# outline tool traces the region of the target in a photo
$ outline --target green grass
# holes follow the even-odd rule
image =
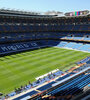
[[[31,82],[36,80],[35,79],[35,78],[46,73],[58,68],[59,69],[63,71],[64,71],[74,66],[75,66],[75,62],[76,62],[86,57],[86,56],[90,56],[90,53],[87,53],[79,51],[69,50],[60,48],[56,48],[52,47],[51,48],[47,48],[31,51],[26,52],[18,54],[2,57],[0,57],[0,92],[4,93],[8,93],[14,90],[15,87],[21,87],[19,86],[27,84],[30,79]]]

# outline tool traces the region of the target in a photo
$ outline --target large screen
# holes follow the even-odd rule
[[[87,10],[83,11],[77,11],[73,12],[65,13],[66,16],[78,16],[82,15],[86,15],[90,12]]]

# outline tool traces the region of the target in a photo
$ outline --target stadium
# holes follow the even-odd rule
[[[90,97],[90,95],[88,96],[90,92],[90,11],[88,10],[82,11],[68,12],[62,15],[58,15],[58,13],[52,14],[41,14],[37,12],[30,12],[1,9],[0,10],[0,100],[55,100],[80,100],[81,97],[86,98]]]

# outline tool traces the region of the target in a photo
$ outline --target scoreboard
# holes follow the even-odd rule
[[[73,12],[65,13],[65,16],[79,16],[86,15],[90,12],[87,10],[83,11],[77,11]]]

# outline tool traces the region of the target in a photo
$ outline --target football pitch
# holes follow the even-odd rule
[[[30,51],[25,52],[17,54],[1,57],[0,58],[0,92],[4,93],[8,93],[14,90],[14,88],[17,88],[21,86],[22,84],[23,86],[26,85],[30,80],[31,82],[35,81],[35,78],[39,76],[47,73],[55,69],[59,69],[63,71],[64,71],[74,66],[76,62],[88,56],[90,56],[90,53],[83,52],[79,51],[65,49],[61,48],[51,47],[50,48],[46,48]]]

